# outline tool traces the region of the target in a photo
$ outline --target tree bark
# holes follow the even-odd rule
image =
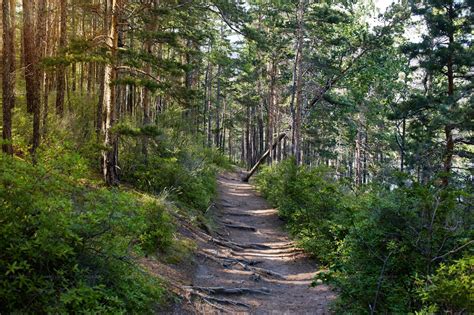
[[[302,120],[303,98],[302,89],[302,79],[303,73],[302,64],[303,42],[303,24],[305,0],[299,0],[297,14],[297,35],[298,45],[296,61],[297,72],[296,76],[296,101],[294,131],[294,153],[296,160],[297,165],[302,165],[302,136],[301,132]]]
[[[453,131],[454,127],[450,124],[447,124],[444,129],[445,133],[446,145],[444,160],[444,171],[445,173],[442,178],[442,186],[448,186],[449,182],[449,179],[452,167],[452,161],[454,153],[454,146]],[[454,94],[454,73],[453,64],[452,47],[454,43],[454,35],[451,30],[451,32],[449,35],[449,46],[448,44],[449,52],[447,67],[448,89],[448,95],[450,100]],[[451,23],[453,23],[453,8],[451,3],[448,12],[449,19]]]
[[[357,186],[361,185],[362,181],[362,167],[361,163],[362,155],[362,148],[361,150],[362,142],[362,134],[358,127],[356,139],[355,156],[355,182]]]
[[[110,47],[110,53],[111,61],[105,65],[104,76],[104,86],[103,109],[104,111],[102,128],[104,136],[104,140],[103,144],[106,149],[102,153],[102,169],[105,182],[109,185],[117,185],[119,181],[117,169],[118,165],[118,140],[117,135],[112,133],[111,129],[115,122],[116,92],[116,88],[112,86],[113,82],[116,78],[116,65],[115,67],[118,44],[118,21],[119,9],[118,0],[107,0],[107,7],[109,11],[110,21],[108,24],[108,29],[107,46]]]
[[[270,87],[268,105],[267,129],[267,150],[272,148],[273,143],[274,123],[274,114],[275,100],[276,78],[276,58],[277,57],[273,56],[270,65]],[[273,160],[273,153],[271,149],[267,160],[268,164],[272,164]]]
[[[249,168],[252,164],[252,149],[250,133],[250,126],[251,122],[250,107],[249,105],[246,105],[246,114],[245,133],[246,153],[246,159],[245,161],[247,165]]]
[[[151,104],[150,96],[150,92],[146,86],[143,89],[143,99],[142,97],[143,105],[143,126],[150,124],[150,102]],[[148,138],[143,136],[142,143],[142,153],[146,163],[148,154]],[[144,46],[145,52],[151,56],[152,52],[152,48],[153,44],[151,40],[146,40]],[[147,26],[147,31],[152,33],[155,29],[154,24],[150,21]],[[145,68],[145,73],[149,75],[151,74],[151,67],[149,63],[146,63]]]
[[[2,146],[2,151],[10,155],[13,155],[12,136],[12,108],[14,107],[15,99],[14,91],[15,83],[15,68],[14,39],[15,19],[15,0],[3,0],[2,5],[2,9],[3,13],[2,17],[3,29],[3,50],[2,61],[3,65],[2,80],[2,123],[2,137],[3,141]]]
[[[220,147],[220,142],[221,124],[220,120],[221,90],[221,78],[220,78],[222,70],[222,67],[219,63],[217,71],[217,75],[216,102],[216,111],[215,118],[216,116],[215,126],[216,124],[214,138],[215,138],[214,142],[216,147]]]
[[[63,116],[64,110],[65,86],[65,65],[60,64],[57,71],[56,84],[57,84],[56,89],[57,89],[56,100],[56,112],[59,116]],[[66,45],[67,27],[67,0],[60,0],[60,31],[59,48],[60,52],[65,49]]]
[[[37,28],[38,32],[37,37],[37,45],[36,45],[39,50],[38,59],[41,60],[46,56],[46,52],[47,24],[47,11],[48,7],[47,4],[47,0],[38,0]],[[46,73],[43,69],[39,68],[40,92],[39,91],[41,100],[41,90],[44,92],[43,97],[44,109],[47,110],[48,92],[47,82],[46,77]],[[45,135],[46,129],[46,119],[43,119],[43,121],[42,135]],[[43,118],[46,116],[47,118],[47,114],[43,114]],[[41,101],[40,102],[40,110],[41,108]]]
[[[24,50],[25,70],[26,92],[27,108],[30,113],[33,113],[33,132],[31,152],[35,162],[35,153],[40,143],[40,79],[39,58],[39,51],[36,31],[34,6],[32,0],[23,0],[23,30]]]

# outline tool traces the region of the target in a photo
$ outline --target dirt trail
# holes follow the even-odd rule
[[[219,194],[214,212],[218,227],[215,237],[208,237],[206,242],[198,242],[199,250],[196,272],[190,289],[198,302],[195,305],[197,312],[204,314],[232,313],[241,314],[328,314],[328,304],[335,296],[328,286],[321,285],[313,288],[309,287],[313,277],[317,271],[315,262],[304,255],[300,249],[296,248],[282,228],[282,223],[277,215],[277,211],[271,208],[263,198],[259,197],[251,185],[241,182],[238,175],[227,173],[218,178]]]

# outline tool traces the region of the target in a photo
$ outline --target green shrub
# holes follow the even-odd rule
[[[228,161],[218,150],[204,148],[196,145],[184,135],[175,136],[171,130],[161,130],[155,138],[148,138],[147,145],[147,156],[145,157],[142,150],[143,138],[133,136],[123,137],[123,146],[121,158],[121,179],[126,182],[143,191],[159,194],[166,190],[174,201],[186,208],[202,211],[206,209],[211,202],[216,190],[216,174],[219,169],[231,167]]]
[[[290,232],[298,238],[302,246],[320,261],[329,264],[333,262],[336,258],[340,244],[348,230],[348,226],[351,224],[352,212],[351,204],[347,202],[348,197],[343,194],[341,184],[334,178],[330,169],[323,167],[319,168],[297,167],[293,159],[289,159],[275,166],[265,168],[257,175],[256,180],[257,185],[267,199],[278,207],[280,216],[286,220]]]
[[[394,313],[406,313],[419,310],[423,307],[428,310],[458,310],[472,307],[465,303],[469,293],[466,276],[470,271],[466,263],[462,265],[455,264],[449,273],[445,267],[435,272],[440,263],[446,263],[463,255],[468,249],[467,243],[472,237],[472,217],[471,213],[472,195],[465,191],[443,188],[431,183],[423,185],[415,183],[407,186],[396,175],[393,179],[399,186],[391,190],[384,185],[375,183],[354,191],[345,182],[336,180],[330,169],[320,168],[297,167],[293,159],[265,168],[257,175],[256,182],[260,190],[279,210],[280,215],[286,220],[288,228],[308,252],[327,265],[330,270],[318,274],[317,279],[338,287],[339,296],[335,311],[342,313],[366,313],[371,311]],[[421,291],[416,278],[427,279]],[[459,305],[454,300],[454,296],[459,296]],[[458,248],[462,250],[451,251]]]
[[[57,170],[54,165],[34,166],[16,158],[0,155],[0,259],[0,312],[49,312],[53,313],[110,312],[148,312],[164,298],[165,290],[156,278],[144,276],[133,260],[130,245],[145,235],[153,235],[148,239],[155,239],[154,243],[162,247],[168,246],[171,233],[169,222],[149,221],[147,215],[156,209],[160,214],[164,210],[151,203],[142,201],[139,195],[114,189],[94,188],[96,184],[61,174],[65,169]],[[84,163],[73,154],[59,159],[56,163]]]
[[[474,256],[470,255],[461,259],[455,261],[450,264],[441,264],[434,274],[428,276],[424,279],[418,279],[416,290],[424,306],[421,313],[427,314],[432,313],[474,313]]]
[[[141,248],[147,253],[153,253],[157,251],[166,252],[173,244],[175,229],[174,225],[164,203],[160,204],[155,201],[146,202],[143,208],[144,210],[142,214],[145,221],[145,225],[139,237]]]

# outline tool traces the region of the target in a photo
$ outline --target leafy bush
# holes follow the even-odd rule
[[[196,145],[185,134],[174,135],[173,131],[163,129],[156,133],[160,136],[143,138],[136,136],[141,133],[127,133],[127,137],[123,137],[123,146],[121,158],[121,179],[144,191],[159,194],[166,190],[173,200],[185,207],[201,211],[206,209],[210,203],[215,193],[216,185],[215,177],[218,169],[230,168],[230,163],[221,153],[214,149],[209,149]],[[143,155],[143,144],[146,140],[147,156]]]
[[[141,245],[148,251],[151,243],[163,249],[167,247],[173,231],[164,213],[164,206],[156,199],[146,201],[136,193],[97,187],[97,184],[80,177],[80,167],[71,173],[63,175],[64,169],[56,165],[46,163],[35,166],[16,158],[0,155],[0,257],[0,312],[28,312],[32,310],[42,313],[123,312],[148,312],[165,297],[165,289],[156,278],[144,275],[134,263],[132,257],[131,245],[141,241]],[[72,153],[54,162],[60,163],[85,164],[79,157]],[[157,217],[159,221],[148,221]]]
[[[152,253],[158,250],[165,252],[173,246],[173,236],[175,231],[175,227],[168,212],[164,203],[160,204],[153,200],[145,203],[144,210],[142,215],[145,221],[146,225],[141,231],[139,238],[139,242],[143,250],[147,253]]]
[[[353,209],[347,201],[348,197],[342,191],[343,187],[334,177],[330,169],[323,167],[319,168],[297,167],[293,159],[289,159],[278,165],[265,168],[257,175],[256,180],[257,185],[265,196],[278,207],[280,216],[287,221],[290,232],[298,238],[302,246],[322,262],[329,264],[335,260],[340,245],[351,223]]]
[[[422,313],[426,314],[443,312],[452,314],[465,312],[470,313],[474,312],[474,256],[468,256],[461,259],[457,260],[450,264],[441,264],[434,274],[430,275],[424,279],[418,279],[417,284],[417,292],[424,306]]]
[[[472,194],[460,190],[441,188],[434,183],[404,185],[415,181],[394,179],[398,184],[392,191],[383,185],[375,183],[355,191],[343,181],[335,180],[330,169],[324,168],[297,167],[292,159],[262,170],[256,178],[256,183],[264,195],[279,208],[279,213],[286,221],[289,229],[309,252],[330,269],[317,275],[317,279],[335,285],[340,293],[335,309],[342,313],[365,313],[369,311],[396,313],[406,313],[422,309],[435,310],[456,310],[473,308],[465,302],[469,293],[466,275],[470,272],[466,262],[453,264],[449,272],[444,266],[436,269],[442,263],[447,263],[467,253],[472,237]],[[419,283],[420,278],[426,281],[421,290]],[[454,296],[459,296],[457,303]]]

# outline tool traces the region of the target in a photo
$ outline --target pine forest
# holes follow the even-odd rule
[[[474,314],[474,1],[465,0],[0,0],[1,147],[0,160],[0,314]]]

